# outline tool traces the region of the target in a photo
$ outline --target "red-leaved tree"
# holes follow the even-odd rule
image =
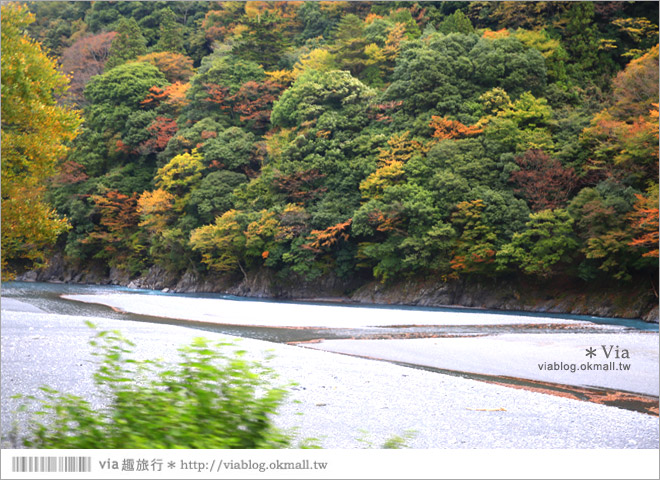
[[[558,160],[551,157],[541,150],[530,150],[516,158],[516,162],[521,169],[512,173],[510,180],[516,185],[515,192],[523,196],[527,201],[531,209],[536,212],[542,210],[559,208],[565,205],[570,196],[572,190],[576,187],[578,179],[574,172],[573,168],[564,168]]]
[[[301,204],[319,197],[328,189],[319,185],[319,181],[326,176],[315,169],[311,169],[287,175],[281,173],[277,173],[273,181],[275,186],[278,190],[286,195],[288,200]]]
[[[82,37],[63,51],[61,58],[61,69],[63,73],[70,76],[71,80],[69,91],[65,99],[67,102],[79,105],[83,105],[85,101],[83,93],[85,87],[92,77],[103,73],[105,64],[110,54],[110,47],[117,32],[103,32],[98,34]]]
[[[110,266],[129,269],[132,263],[131,259],[139,248],[136,237],[140,217],[138,209],[137,194],[125,195],[113,190],[103,195],[92,195],[91,199],[95,206],[95,211],[100,217],[99,223],[91,233],[84,239],[83,243],[100,245],[102,249],[98,256],[107,259]]]
[[[228,98],[228,102],[232,104],[233,110],[240,115],[240,122],[249,122],[254,130],[267,130],[269,126],[272,107],[275,102],[283,90],[283,86],[271,80],[267,80],[263,82],[248,81],[241,86],[237,93]]]
[[[147,131],[151,134],[151,138],[141,143],[138,150],[140,154],[145,154],[164,151],[170,139],[175,135],[178,130],[177,124],[175,120],[168,117],[161,116],[157,116],[151,124],[147,127]]]

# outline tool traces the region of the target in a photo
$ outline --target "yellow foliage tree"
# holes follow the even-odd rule
[[[388,148],[380,150],[378,159],[380,167],[361,182],[359,187],[364,198],[376,199],[381,197],[385,189],[402,181],[405,179],[404,165],[414,154],[423,154],[427,153],[430,147],[414,139],[410,139],[410,133],[407,131],[400,134],[394,134],[388,141]]]
[[[216,218],[215,224],[203,226],[192,231],[190,238],[190,244],[193,250],[200,252],[203,263],[216,272],[232,272],[239,268],[246,279],[247,275],[241,263],[246,247],[246,237],[240,221],[241,212],[230,210]]]
[[[24,32],[34,18],[25,6],[9,4],[1,6],[2,21],[1,36],[2,47],[1,66],[2,85],[1,104],[2,138],[1,142],[2,158],[1,176],[2,204],[1,267],[5,278],[11,277],[14,269],[20,266],[25,268],[43,266],[47,261],[48,247],[54,243],[58,235],[70,228],[65,218],[59,217],[52,207],[44,201],[45,184],[48,178],[56,174],[57,166],[68,151],[64,143],[75,138],[80,121],[78,113],[56,104],[55,97],[64,94],[68,86],[68,79],[57,71],[55,60],[47,55],[38,43],[30,39]]]
[[[152,192],[145,191],[138,200],[137,209],[141,219],[138,226],[145,227],[151,234],[162,234],[173,216],[172,210],[175,202],[175,197],[168,192],[162,189],[157,189]]]
[[[297,78],[308,70],[316,70],[322,72],[330,71],[336,69],[336,66],[334,62],[334,57],[328,50],[322,49],[315,49],[299,58],[294,67],[292,74],[294,78]]]
[[[187,202],[192,189],[202,177],[202,171],[204,167],[202,163],[202,157],[195,148],[191,153],[186,153],[178,155],[173,158],[164,166],[157,171],[156,178],[156,186],[168,192],[177,197],[174,207],[177,210],[182,210]]]

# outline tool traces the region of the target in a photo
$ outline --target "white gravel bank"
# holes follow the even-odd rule
[[[456,378],[398,366],[303,348],[243,338],[240,345],[258,357],[263,350],[274,350],[276,357],[271,363],[283,381],[294,381],[298,383],[278,418],[278,423],[285,428],[299,427],[298,438],[317,437],[325,448],[365,448],[362,437],[378,446],[391,436],[413,430],[417,433],[409,443],[412,448],[658,448],[658,417],[610,407]],[[91,398],[93,390],[88,342],[91,333],[81,317],[2,310],[2,433],[10,427],[10,414],[16,403],[8,398],[15,393],[34,394],[40,385],[45,384]],[[188,344],[192,338],[202,336],[212,340],[227,339],[227,336],[175,326],[103,319],[94,319],[101,329],[119,329],[137,344],[135,357],[175,359],[177,347]]]
[[[103,295],[62,295],[66,299],[109,306],[120,310],[139,314],[223,324],[266,326],[352,328],[398,325],[491,325],[524,324],[578,324],[583,327],[593,326],[589,322],[517,315],[493,314],[477,312],[460,312],[460,314],[436,311],[410,310],[334,305],[317,305],[273,302],[253,300],[244,301],[240,300],[177,297],[161,295],[121,294],[122,293]]]
[[[314,344],[308,344],[309,348],[333,352],[360,355],[381,359],[467,372],[509,376],[586,387],[600,387],[657,396],[659,392],[658,353],[658,334],[649,332],[627,332],[606,334],[563,333],[539,334],[505,334],[482,337],[462,338],[434,338],[395,340],[327,340]],[[587,356],[587,348],[593,348],[593,357]]]

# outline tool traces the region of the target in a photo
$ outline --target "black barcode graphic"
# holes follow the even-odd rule
[[[19,457],[12,457],[12,472],[91,472],[91,457],[85,457],[81,456],[71,457],[37,456],[21,456]]]

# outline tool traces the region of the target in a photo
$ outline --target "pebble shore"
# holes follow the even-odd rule
[[[314,438],[324,448],[356,449],[370,447],[377,448],[394,436],[409,437],[406,444],[412,448],[451,449],[513,448],[569,448],[657,448],[659,439],[658,417],[607,406],[588,403],[423,371],[382,362],[293,346],[241,338],[238,343],[255,358],[263,358],[264,352],[271,351],[276,357],[268,363],[278,373],[282,383],[295,382],[287,402],[281,409],[276,422],[283,428],[296,429],[298,439]],[[33,394],[44,384],[60,390],[95,399],[91,376],[95,369],[87,342],[93,333],[84,323],[84,319],[95,321],[99,329],[118,329],[136,344],[135,357],[175,360],[177,348],[202,335],[212,341],[232,339],[226,335],[200,331],[178,326],[40,313],[14,301],[10,307],[2,306],[2,431],[4,437],[11,426],[11,413],[18,404],[9,398],[16,393]]]

